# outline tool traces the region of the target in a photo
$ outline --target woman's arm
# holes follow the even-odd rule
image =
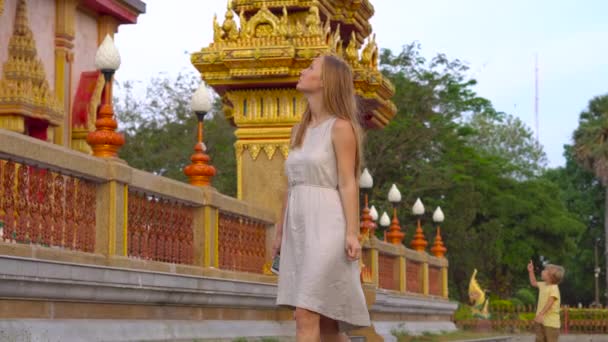
[[[355,173],[357,146],[354,130],[350,122],[342,119],[337,119],[333,126],[332,133],[332,138],[337,161],[338,177],[338,186],[346,221],[346,242],[345,246],[347,255],[351,260],[355,260],[360,257],[361,249],[358,239],[359,232],[358,201],[358,186]]]
[[[527,267],[529,275],[529,279],[531,286],[536,287],[538,287],[537,281],[534,272],[534,268],[532,260],[530,260],[528,265]]]
[[[276,229],[275,234],[275,239],[273,243],[272,250],[272,257],[274,258],[280,251],[281,244],[283,231],[283,222],[285,215],[285,211],[287,207],[288,191],[286,190],[281,197],[282,199],[282,206],[280,216],[277,221],[275,225]],[[297,124],[292,127],[291,134],[290,142],[292,143],[296,133],[299,127],[299,124]]]
[[[279,218],[275,224],[275,238],[272,247],[272,258],[273,258],[280,253],[281,244],[282,240],[284,217],[287,204],[287,191],[285,191],[283,197],[282,195],[283,201],[282,206],[281,213]]]

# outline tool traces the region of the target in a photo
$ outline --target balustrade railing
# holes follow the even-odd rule
[[[219,210],[219,217],[218,232],[219,264],[220,268],[230,270],[257,273],[262,273],[264,264],[266,261],[266,239],[267,223],[241,215]]]
[[[158,197],[134,190],[130,190],[128,194],[128,227],[127,231],[128,251],[128,256],[145,259],[172,263],[193,264],[194,226],[193,220],[195,208],[177,201]]]
[[[93,252],[95,244],[95,228],[96,184],[88,180],[64,174],[60,171],[51,170],[9,160],[0,160],[0,237],[2,241],[11,243],[32,244],[53,247],[58,247],[87,252]]]
[[[379,254],[378,259],[378,286],[383,289],[394,290],[399,290],[399,261],[397,257],[392,255],[384,254]]]
[[[221,194],[211,188],[200,188],[131,168],[123,162],[97,158],[0,129],[0,253],[35,256],[64,261],[76,256],[80,262],[186,272],[199,275],[203,272],[224,277],[217,270],[253,273],[248,279],[270,279],[256,277],[263,273],[268,274],[269,252],[274,214],[257,208],[252,205]],[[372,238],[364,242],[361,279],[367,285],[404,294],[429,295],[447,298],[447,260],[409,249],[400,244],[391,244]],[[83,254],[61,254],[68,251]],[[18,146],[32,146],[26,149]],[[44,253],[37,252],[41,247]]]

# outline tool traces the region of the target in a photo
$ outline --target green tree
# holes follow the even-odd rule
[[[585,229],[576,242],[578,249],[568,258],[563,262],[566,269],[566,276],[561,286],[564,302],[588,304],[594,300],[594,245],[597,239],[602,238],[604,232],[603,225],[605,194],[603,187],[593,173],[581,167],[574,158],[572,146],[566,144],[564,154],[566,162],[564,166],[552,169],[546,171],[543,177],[556,184],[561,191],[561,200],[567,208],[578,220],[584,224]]]
[[[475,113],[465,122],[474,129],[475,133],[470,135],[469,142],[478,148],[492,155],[500,156],[509,161],[513,168],[512,176],[518,179],[524,179],[540,175],[547,165],[547,160],[546,155],[542,147],[533,137],[533,133],[530,128],[523,123],[519,118],[505,113],[485,112]]]
[[[468,78],[466,65],[457,60],[450,60],[440,55],[428,61],[420,56],[420,47],[411,43],[396,55],[386,49],[381,56],[382,71],[395,85],[396,92],[393,99],[399,111],[384,130],[368,132],[366,147],[366,164],[374,176],[376,186],[371,202],[382,210],[387,210],[386,193],[391,183],[398,183],[404,196],[400,211],[400,220],[407,233],[405,244],[409,245],[415,225],[414,218],[409,214],[411,205],[418,196],[424,200],[428,213],[422,218],[427,240],[432,241],[434,231],[430,217],[435,206],[440,205],[447,216],[442,231],[448,249],[449,259],[455,261],[450,264],[451,293],[461,300],[466,300],[469,278],[473,269],[478,268],[486,286],[496,295],[507,298],[526,283],[525,266],[529,258],[541,253],[554,259],[559,258],[559,252],[574,250],[574,242],[581,229],[580,223],[568,213],[558,196],[559,190],[551,182],[534,177],[538,172],[536,161],[542,161],[544,155],[540,147],[534,145],[529,131],[518,121],[496,112],[488,100],[478,96],[473,89],[476,82]],[[508,145],[487,136],[498,132],[515,135]],[[565,249],[556,251],[549,248],[551,242],[559,242]],[[485,127],[477,125],[483,116]],[[524,149],[519,144],[529,144]]]
[[[136,168],[187,183],[187,178],[183,173],[183,168],[189,164],[196,138],[197,119],[190,109],[190,100],[193,93],[200,83],[199,77],[194,74],[179,74],[176,78],[160,77],[152,79],[146,90],[145,96],[141,97],[136,96],[133,84],[128,81],[119,87],[120,96],[115,100],[115,108],[120,130],[125,134],[126,143],[119,152],[120,157]],[[213,111],[207,115],[204,125],[204,140],[207,147],[207,152],[211,157],[211,164],[217,169],[217,174],[212,181],[212,185],[222,193],[234,196],[236,192],[235,179],[236,170],[234,152],[234,131],[223,115],[219,101],[215,101]]]
[[[579,125],[573,134],[574,145],[573,146],[573,154],[577,162],[584,168],[592,172],[602,185],[605,192],[608,192],[608,94],[591,99],[586,110],[581,113],[579,119]],[[604,214],[604,251],[608,251],[608,214],[608,197],[605,193]],[[606,263],[605,277],[606,287],[608,289],[608,263]]]

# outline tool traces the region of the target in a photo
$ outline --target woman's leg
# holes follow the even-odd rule
[[[320,341],[320,316],[318,313],[301,308],[296,308],[295,312],[296,326],[296,336],[297,342],[316,342]]]
[[[321,340],[324,342],[346,342],[350,340],[347,335],[339,332],[338,325],[337,321],[324,316],[320,316],[320,330]]]

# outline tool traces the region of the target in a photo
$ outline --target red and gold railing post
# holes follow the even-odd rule
[[[388,242],[395,244],[401,244],[403,239],[405,236],[401,229],[397,214],[397,206],[401,199],[401,194],[397,188],[395,184],[393,184],[389,192],[388,197],[389,202],[393,205],[393,218],[390,226],[389,231],[386,235]]]
[[[194,147],[195,152],[191,157],[192,163],[184,168],[184,174],[188,177],[190,185],[201,186],[209,186],[211,182],[211,178],[216,174],[216,170],[213,166],[209,165],[210,158],[206,153],[206,147],[203,140],[204,117],[211,109],[211,104],[209,94],[205,85],[202,83],[193,96],[191,105],[193,110],[196,114],[198,119],[197,136],[197,142]]]
[[[114,73],[120,66],[120,57],[111,37],[107,35],[97,52],[95,62],[97,67],[103,73],[105,81],[102,104],[97,114],[97,119],[95,123],[96,130],[88,134],[86,140],[91,147],[94,156],[106,158],[118,158],[118,151],[125,142],[124,136],[116,131],[118,125],[114,117],[112,101],[112,77]]]
[[[418,216],[417,223],[417,227],[412,241],[410,246],[413,249],[420,252],[424,252],[428,243],[424,235],[421,225],[421,217],[424,213],[424,207],[422,203],[418,197],[413,207],[412,211],[414,215]]]

